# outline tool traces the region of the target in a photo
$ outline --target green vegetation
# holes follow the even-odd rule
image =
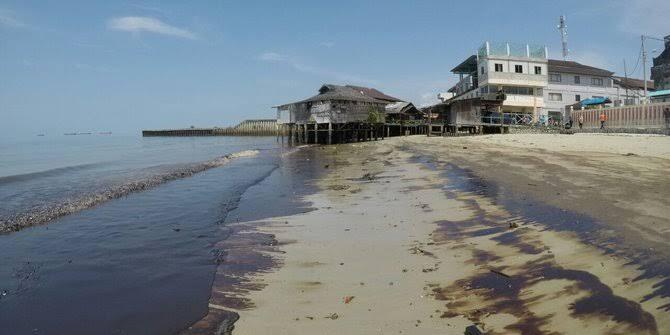
[[[385,121],[385,113],[377,108],[371,105],[368,109],[368,117],[367,121],[370,123],[384,123]]]

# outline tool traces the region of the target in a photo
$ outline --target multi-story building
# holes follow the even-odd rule
[[[550,120],[563,120],[566,115],[566,106],[591,98],[609,98],[614,106],[639,104],[644,96],[644,82],[638,79],[618,77],[611,71],[586,65],[572,61],[553,60],[549,59],[548,64],[549,79],[547,87],[544,91],[546,113]],[[654,82],[647,81],[649,91],[654,89]]]
[[[460,76],[460,81],[448,91],[454,94],[453,99],[465,99],[477,97],[489,93],[504,92],[507,96],[500,111],[513,120],[532,120],[541,121],[547,117],[543,112],[545,107],[543,93],[543,88],[547,86],[548,79],[547,56],[547,50],[545,46],[534,46],[527,44],[520,44],[489,42],[485,42],[479,49],[476,55],[470,56],[451,71]]]
[[[656,90],[670,90],[670,35],[664,37],[665,45],[665,49],[663,52],[653,59],[653,66],[651,70],[651,76],[654,81],[656,85]]]
[[[614,73],[610,71],[594,67],[581,64],[573,61],[549,60],[548,65],[549,78],[547,87],[544,92],[547,114],[549,118],[556,120],[563,120],[565,113],[565,106],[570,105],[588,98],[609,97],[613,91],[613,80],[611,77]]]

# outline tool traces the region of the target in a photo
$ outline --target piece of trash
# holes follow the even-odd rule
[[[638,156],[636,154],[632,153],[628,153],[624,154],[624,156]]]
[[[325,169],[329,168],[329,166],[327,163],[325,166],[324,164],[324,168],[327,168]]]
[[[464,149],[468,149],[468,147],[466,146],[461,147]]]
[[[478,328],[476,325],[471,325],[467,327],[466,326],[464,335],[483,335],[483,334]]]
[[[306,316],[307,319],[312,320],[315,318],[311,316]]]
[[[344,303],[347,304],[351,302],[354,298],[354,296],[345,296],[344,299]]]
[[[510,222],[509,224],[509,228],[512,229],[518,228],[518,224],[515,222]]]
[[[490,269],[491,272],[507,278],[511,278],[510,276],[502,272],[492,269]]]
[[[323,318],[329,318],[327,319],[335,320],[339,318],[339,316],[337,313],[333,313]]]

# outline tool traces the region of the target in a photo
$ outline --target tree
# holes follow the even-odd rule
[[[370,106],[368,109],[368,117],[367,122],[372,123],[384,123],[385,121],[385,116],[384,112],[379,109],[380,108],[374,106]]]

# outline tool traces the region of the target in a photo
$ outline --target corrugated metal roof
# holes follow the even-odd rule
[[[414,107],[411,103],[407,102],[397,102],[386,105],[385,108],[386,113],[391,114],[397,114],[405,112],[410,109],[414,108]]]
[[[376,89],[372,88],[358,86],[350,85],[346,85],[346,87],[352,88],[356,90],[361,91],[366,95],[373,98],[381,100],[383,100],[391,102],[396,102],[403,101],[403,100],[390,96]]]
[[[644,89],[644,81],[640,79],[631,78],[627,78],[616,76],[611,77],[615,80],[615,83],[623,87],[631,88],[636,89]],[[655,86],[653,81],[647,81],[647,88],[648,90],[652,90],[656,87]]]
[[[285,104],[275,107],[281,107],[297,103],[333,100],[343,100],[365,102],[388,104],[390,102],[397,102],[401,100],[387,95],[375,89],[357,86],[347,85],[323,84],[319,90],[319,94],[297,102]]]
[[[610,77],[615,73],[610,71],[586,65],[576,62],[572,61],[568,61],[548,59],[548,72],[552,73],[568,73],[588,75]]]

